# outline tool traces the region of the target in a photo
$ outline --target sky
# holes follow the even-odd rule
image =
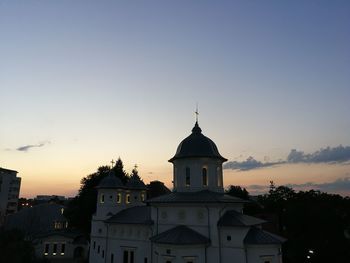
[[[230,161],[224,165],[224,185],[241,185],[253,194],[265,192],[271,180],[277,185],[288,185],[297,190],[317,189],[350,196],[350,1],[344,1],[155,1],[64,1],[0,1],[0,167],[16,170],[22,179],[21,196],[30,197],[40,194],[52,194],[74,196],[79,188],[81,178],[94,172],[100,165],[110,165],[111,160],[120,157],[129,173],[136,163],[143,181],[161,180],[171,188],[172,166],[168,161],[175,153],[178,144],[190,133],[195,121],[194,113],[197,102],[199,106],[199,123],[204,133],[216,143],[221,154]]]

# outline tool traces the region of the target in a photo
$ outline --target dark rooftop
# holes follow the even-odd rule
[[[246,236],[244,239],[244,243],[247,244],[280,244],[286,241],[286,239],[282,237],[276,235],[263,230],[256,227],[251,227]]]
[[[105,222],[109,223],[124,224],[144,224],[148,225],[153,224],[153,222],[151,218],[151,207],[147,206],[137,206],[125,209],[114,215],[105,221]]]
[[[224,215],[220,218],[218,222],[218,226],[248,226],[259,225],[266,222],[266,221],[247,215],[245,215],[234,210],[229,210],[231,211],[226,211]]]
[[[205,245],[210,243],[210,240],[206,237],[199,233],[186,226],[180,225],[152,237],[150,239],[152,242],[160,244],[184,245],[196,245],[201,244]]]
[[[169,194],[161,196],[146,200],[147,203],[243,203],[248,202],[242,199],[228,195],[207,190],[195,192],[173,192]]]
[[[219,159],[223,161],[227,161],[227,159],[221,156],[215,143],[210,139],[202,134],[202,131],[197,122],[192,130],[192,134],[190,135],[181,142],[178,147],[175,155],[168,161],[171,162],[177,159],[193,157],[204,157],[215,158]]]
[[[124,188],[124,186],[120,179],[112,174],[112,170],[111,170],[108,176],[104,177],[100,182],[98,186],[95,188],[101,189],[99,188],[108,189],[113,189]]]

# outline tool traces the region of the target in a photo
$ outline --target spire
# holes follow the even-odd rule
[[[195,124],[195,125],[192,130],[192,133],[195,134],[200,134],[202,131],[198,124],[197,120]]]
[[[196,105],[196,109],[195,113],[196,117],[196,123],[198,123],[198,117],[199,113],[198,108],[198,102]]]

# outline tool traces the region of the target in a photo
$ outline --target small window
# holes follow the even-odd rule
[[[117,203],[121,203],[121,193],[118,193],[117,196]]]
[[[171,249],[167,249],[166,252],[167,254],[171,254]]]
[[[114,254],[112,252],[111,257],[111,261],[109,262],[114,263]]]
[[[186,167],[186,171],[185,184],[186,186],[190,186],[190,168],[188,167]]]
[[[227,237],[227,241],[231,241],[231,236],[229,234]]]
[[[102,250],[102,258],[104,258],[104,250]]]
[[[100,252],[100,245],[98,245],[97,253],[99,254]]]
[[[93,245],[93,249],[97,248],[96,247],[96,242],[94,240]]]
[[[207,186],[208,185],[207,178],[207,168],[203,168],[202,171],[202,182],[203,186]]]
[[[130,202],[130,194],[127,194],[126,197],[126,203],[129,204]]]
[[[145,194],[143,192],[141,195],[141,201],[145,201]]]
[[[53,255],[56,255],[57,253],[57,244],[54,244],[53,247]]]
[[[45,244],[45,246],[44,255],[47,256],[49,252],[49,244]]]
[[[65,243],[62,243],[61,246],[61,255],[64,255],[65,253]]]
[[[148,258],[146,256],[144,259],[144,263],[148,263]]]
[[[100,203],[104,203],[104,194],[101,194],[100,197]]]

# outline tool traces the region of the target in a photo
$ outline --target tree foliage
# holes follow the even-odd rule
[[[249,199],[249,194],[247,190],[246,189],[239,186],[236,186],[230,185],[226,191],[225,190],[226,194],[240,198],[245,200]]]
[[[31,242],[24,239],[24,235],[21,231],[14,229],[15,230],[0,231],[0,262],[23,263],[29,263],[46,262],[36,258],[34,248]]]
[[[271,181],[270,192],[267,194],[259,196],[258,200],[261,205],[263,213],[275,213],[278,217],[280,234],[288,239],[284,246],[284,263],[311,262],[350,262],[350,240],[345,236],[350,225],[350,199],[347,197],[342,197],[338,195],[328,194],[313,190],[296,192],[291,188],[284,186],[275,187]],[[309,253],[310,249],[313,253]]]

